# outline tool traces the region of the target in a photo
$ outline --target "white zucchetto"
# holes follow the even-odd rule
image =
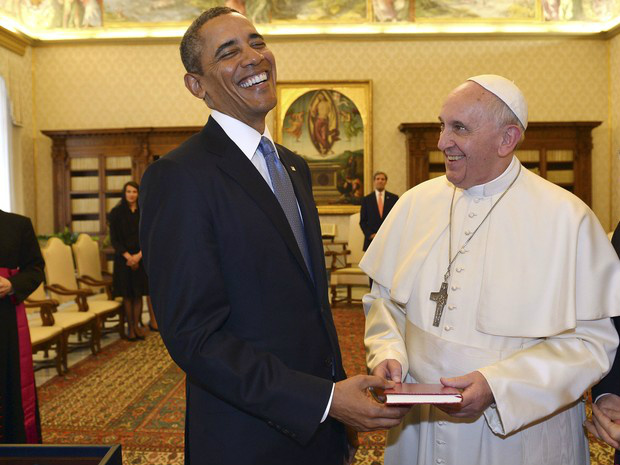
[[[527,128],[528,118],[528,106],[525,97],[519,88],[511,81],[499,75],[494,75],[488,74],[486,75],[480,75],[468,78],[467,81],[471,81],[475,82],[487,90],[495,95],[507,105],[519,120],[525,129]]]

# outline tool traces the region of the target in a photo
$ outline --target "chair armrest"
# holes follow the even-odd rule
[[[64,286],[57,284],[50,285],[44,285],[47,290],[61,295],[76,296],[75,300],[78,305],[79,311],[88,311],[88,306],[87,297],[94,294],[91,289],[74,289],[76,290],[65,288]]]
[[[57,309],[59,302],[54,299],[34,300],[36,299],[27,299],[24,301],[24,305],[29,308],[39,308],[39,310],[43,326],[53,326],[55,322],[53,314]]]
[[[77,278],[77,281],[91,286],[105,286],[112,285],[112,280],[110,279],[98,280],[92,277],[87,275],[83,275],[83,276]]]
[[[45,289],[52,292],[62,295],[66,295],[70,296],[74,295],[77,296],[82,296],[87,297],[85,296],[93,295],[93,291],[90,289],[69,289],[61,285],[57,284],[53,284],[49,285],[45,285]]]
[[[44,305],[58,306],[59,304],[58,300],[53,299],[49,299],[37,300],[28,298],[23,302],[25,306],[25,307],[30,308],[40,307]]]

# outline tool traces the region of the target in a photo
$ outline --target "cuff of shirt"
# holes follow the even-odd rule
[[[332,385],[332,390],[330,396],[326,409],[320,422],[321,423],[323,423],[326,419],[328,415],[331,405],[335,388],[335,384]]]

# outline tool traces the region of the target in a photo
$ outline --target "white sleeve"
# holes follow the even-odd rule
[[[378,364],[387,359],[395,359],[401,364],[403,380],[408,371],[409,367],[405,342],[406,310],[401,306],[390,299],[387,289],[374,281],[371,292],[363,297],[363,305],[366,316],[365,335],[365,343],[367,355],[367,365],[371,372]]]
[[[618,336],[610,318],[589,321],[577,321],[576,328],[557,335],[545,338],[538,343],[515,353],[505,359],[478,370],[487,379],[495,399],[495,404],[483,413],[491,429],[497,434],[506,435],[522,427],[547,416],[578,399],[589,387],[600,379],[610,369],[618,344]]]

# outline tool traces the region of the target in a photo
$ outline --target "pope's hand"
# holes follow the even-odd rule
[[[387,380],[392,380],[399,384],[402,380],[402,366],[397,360],[393,359],[386,359],[374,368],[372,372],[373,375],[378,376]]]
[[[2,298],[9,294],[12,290],[12,282],[7,279],[3,277],[0,277],[0,298]]]
[[[614,394],[609,394],[600,398],[597,402],[592,404],[592,420],[585,423],[586,429],[597,438],[602,440],[616,449],[620,448],[620,397]]]
[[[334,418],[358,431],[371,431],[391,428],[398,425],[411,407],[401,407],[389,406],[376,402],[368,392],[368,387],[385,389],[393,387],[395,383],[376,376],[358,375],[336,383],[329,415]]]
[[[463,376],[451,378],[441,378],[440,381],[445,386],[457,388],[462,390],[463,401],[458,404],[450,404],[438,405],[439,408],[454,417],[463,418],[475,418],[480,416],[494,401],[493,394],[487,381],[479,371],[475,371]]]

